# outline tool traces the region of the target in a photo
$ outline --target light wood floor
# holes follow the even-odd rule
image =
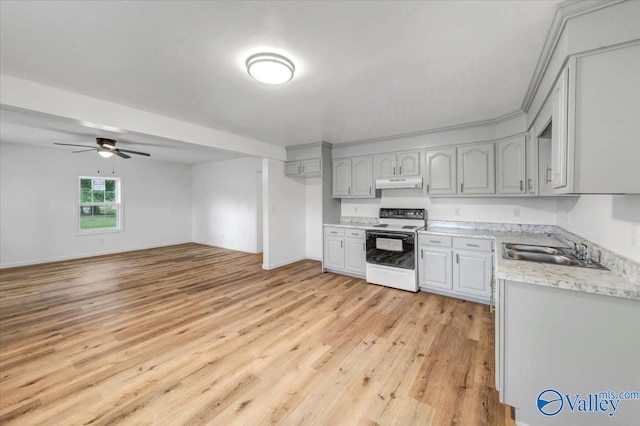
[[[494,386],[493,318],[487,306],[424,293],[415,294],[368,284],[362,280],[321,272],[319,262],[303,261],[272,271],[261,270],[261,257],[192,243],[171,247],[0,271],[0,423],[27,425],[58,424],[180,424],[431,425],[459,424],[478,425],[513,424],[509,409],[499,403]]]

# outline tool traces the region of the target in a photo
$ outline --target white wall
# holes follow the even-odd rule
[[[354,199],[342,199],[342,216],[356,216],[377,217],[379,208],[383,207],[426,208],[429,220],[441,220],[502,223],[547,224],[556,224],[557,199],[551,197],[533,198],[429,198],[422,195],[422,190],[404,190],[383,190],[381,198],[360,200]],[[460,216],[455,216],[456,208],[460,208]],[[519,209],[519,216],[514,216],[514,209]]]
[[[558,225],[571,232],[640,263],[640,195],[583,195],[576,199],[566,199],[559,203]]]
[[[284,175],[284,162],[279,160],[263,159],[263,208],[264,212],[263,249],[263,269],[273,269],[305,258],[306,244],[305,194],[305,183],[300,179],[292,179]]]
[[[74,154],[60,150],[0,142],[0,266],[4,267],[81,257],[182,243],[191,242],[191,169],[189,165],[155,161],[147,158],[115,159],[99,159],[95,153]],[[115,175],[123,179],[124,232],[77,236],[77,219],[78,175],[95,176],[98,163],[103,167],[101,175],[111,176],[111,165],[115,164]]]
[[[317,260],[322,260],[323,238],[323,231],[322,178],[307,178],[305,181],[305,215],[306,221],[305,225],[306,229],[306,248],[305,252],[307,258]]]
[[[258,236],[258,216],[261,208],[258,204],[262,202],[256,182],[257,174],[262,168],[262,160],[257,158],[244,158],[239,159],[192,165],[193,241],[199,243],[252,253],[261,252],[261,246]]]

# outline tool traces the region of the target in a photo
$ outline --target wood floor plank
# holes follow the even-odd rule
[[[0,423],[10,425],[164,424],[401,425],[514,425],[510,409],[500,404],[494,386],[493,317],[486,306],[426,293],[414,294],[369,284],[356,278],[321,272],[320,262],[306,260],[271,271],[262,270],[262,257],[198,244],[183,244],[163,248],[0,270]]]

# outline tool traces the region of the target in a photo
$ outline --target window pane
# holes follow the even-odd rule
[[[106,192],[105,195],[105,201],[108,202],[114,202],[116,201],[115,196],[115,192]]]
[[[90,190],[83,190],[81,191],[80,202],[83,203],[88,203],[92,202],[92,194]]]
[[[104,191],[100,191],[94,190],[93,192],[92,190],[93,196],[93,202],[104,202]]]
[[[81,179],[80,185],[81,189],[82,190],[86,190],[90,191],[92,188],[92,180],[90,179]]]
[[[105,180],[103,179],[93,179],[93,190],[98,191],[104,191],[105,189]]]
[[[115,186],[116,188],[115,181],[115,180],[106,180],[106,191],[115,191]]]

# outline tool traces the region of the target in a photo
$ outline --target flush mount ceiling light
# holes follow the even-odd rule
[[[247,59],[246,64],[247,70],[250,76],[259,81],[268,84],[281,84],[289,81],[293,78],[295,67],[293,63],[284,56],[272,53],[259,53],[251,56]]]

